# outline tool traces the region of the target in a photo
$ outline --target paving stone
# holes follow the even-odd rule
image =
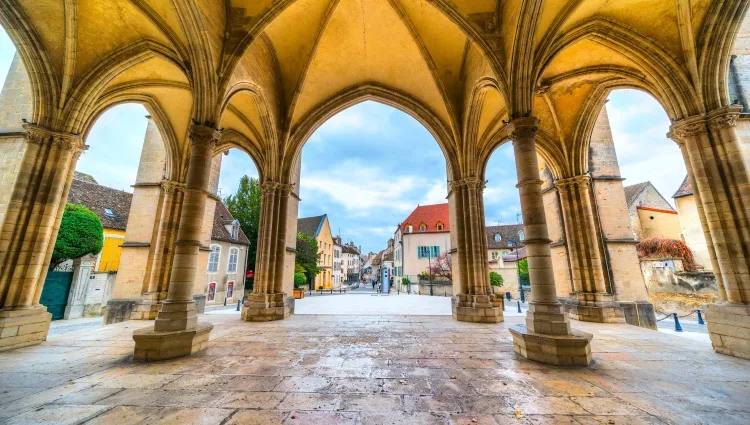
[[[332,411],[336,409],[340,401],[340,396],[335,394],[300,393],[289,393],[277,408],[284,410],[315,410]]]
[[[14,417],[4,423],[8,425],[42,424],[59,425],[78,424],[97,416],[110,408],[105,406],[71,405],[48,405],[25,413]]]
[[[403,410],[403,402],[401,397],[396,395],[343,395],[340,408],[345,411],[399,411]]]

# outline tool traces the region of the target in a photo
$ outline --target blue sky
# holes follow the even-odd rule
[[[330,119],[312,136],[303,149],[300,217],[328,213],[334,235],[340,232],[345,241],[352,240],[366,251],[377,251],[385,247],[395,228],[417,205],[447,202],[445,161],[437,144],[427,130],[411,117],[393,108],[373,102],[366,102],[348,109]],[[607,106],[622,174],[627,185],[650,180],[669,201],[685,175],[685,169],[678,146],[666,137],[670,121],[661,107],[650,95],[632,90],[618,90],[611,94]],[[100,117],[87,138],[90,148],[80,159],[76,169],[93,175],[101,184],[129,191],[134,182],[147,121],[144,107],[132,104],[112,108]],[[488,225],[514,223],[520,210],[512,148],[510,143],[494,151],[487,168],[488,183],[485,193],[485,214]],[[257,169],[248,156],[241,151],[232,150],[224,157],[219,187],[223,196],[233,193],[242,174],[257,177]],[[0,28],[0,81],[4,81],[15,49],[5,33]]]

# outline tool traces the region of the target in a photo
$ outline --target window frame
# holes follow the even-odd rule
[[[207,301],[213,301],[215,300],[216,292],[217,282],[210,282],[207,288],[206,302]],[[213,288],[213,292],[212,294],[212,290]]]
[[[225,298],[233,298],[234,290],[234,281],[228,281],[227,284],[226,289],[226,293]],[[231,287],[231,292],[230,290]]]
[[[239,248],[237,247],[230,247],[229,252],[227,268],[227,273],[237,273],[239,258]],[[234,264],[232,262],[232,257],[234,254]],[[234,265],[234,269],[233,271],[232,269],[232,265]]]
[[[218,273],[220,261],[221,251],[221,246],[217,244],[211,244],[209,250],[209,255],[207,265],[207,273],[211,273],[213,274]],[[216,256],[215,269],[212,270],[212,256],[216,251]],[[214,249],[215,248],[218,250],[214,251]]]

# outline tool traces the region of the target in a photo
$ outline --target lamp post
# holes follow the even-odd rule
[[[523,304],[525,300],[520,272],[519,252],[520,246],[520,234],[519,236],[519,242],[517,247],[516,245],[516,263],[517,273],[519,284],[520,299]],[[517,223],[520,224],[520,219],[521,213],[517,213]]]

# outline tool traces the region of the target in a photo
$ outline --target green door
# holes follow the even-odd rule
[[[63,319],[68,297],[72,282],[73,276],[73,271],[49,271],[44,284],[40,302],[43,305],[47,307],[48,312],[52,314],[52,320],[56,320]]]

